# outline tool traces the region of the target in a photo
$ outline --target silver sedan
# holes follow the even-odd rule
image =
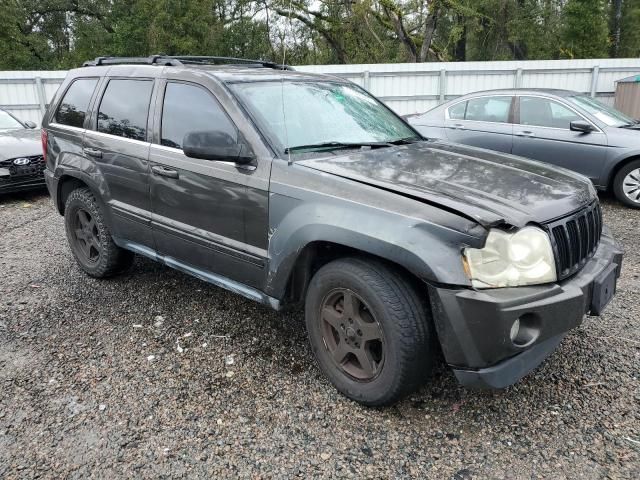
[[[510,89],[479,92],[463,96],[439,106],[425,113],[407,116],[407,120],[425,137],[438,138],[526,157],[573,170],[589,177],[599,190],[612,190],[620,201],[631,207],[640,208],[640,122],[584,94],[572,91],[543,89]]]

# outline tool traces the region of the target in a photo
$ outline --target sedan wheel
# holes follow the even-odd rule
[[[627,174],[623,181],[623,190],[626,196],[631,200],[635,202],[640,202],[640,168],[632,171]]]
[[[618,200],[628,206],[635,208],[640,208],[640,159],[636,159],[623,166],[617,173],[613,181],[613,190]]]

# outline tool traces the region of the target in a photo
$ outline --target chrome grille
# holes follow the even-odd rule
[[[581,269],[584,265],[595,253],[598,247],[602,231],[602,219],[600,207],[597,201],[584,209],[572,215],[547,224],[556,258],[556,267],[559,280],[566,278]]]

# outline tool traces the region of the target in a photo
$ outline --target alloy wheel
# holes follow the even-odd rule
[[[98,229],[95,220],[90,213],[83,209],[77,209],[74,221],[74,226],[73,230],[74,238],[77,249],[84,257],[89,262],[94,263],[98,261],[100,256],[100,243]]]
[[[624,179],[622,185],[624,194],[628,198],[633,202],[640,203],[640,168],[638,168],[629,172]]]
[[[322,303],[320,318],[322,323],[321,328],[324,343],[331,357],[341,371],[359,381],[369,381],[377,377],[383,367],[385,346],[382,329],[365,303],[358,295],[347,289],[338,289],[329,293]]]

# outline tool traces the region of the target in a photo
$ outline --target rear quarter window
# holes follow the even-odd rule
[[[452,106],[448,110],[448,114],[450,119],[455,120],[461,120],[465,119],[465,114],[467,105],[467,101],[464,101]]]
[[[81,128],[83,128],[84,121],[91,97],[98,82],[98,78],[90,78],[88,79],[78,79],[74,81],[67,90],[56,112],[54,119],[56,123]]]

